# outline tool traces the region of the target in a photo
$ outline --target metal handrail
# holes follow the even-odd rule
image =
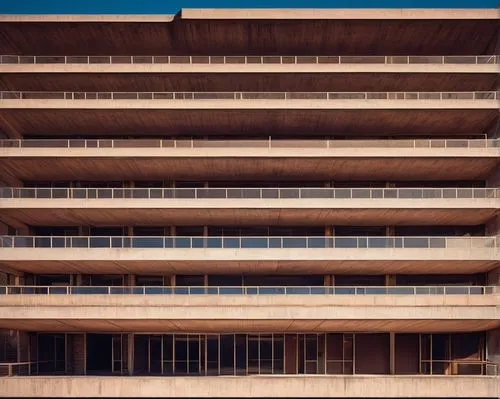
[[[51,361],[28,361],[24,362],[0,362],[0,377],[9,377],[16,376],[37,374],[39,365],[42,364],[51,363]],[[33,370],[33,366],[37,366],[37,369]]]
[[[85,295],[89,294],[102,295],[488,295],[496,293],[496,286],[0,286],[0,295]]]
[[[499,57],[494,55],[446,56],[414,56],[410,55],[404,56],[298,56],[291,55],[273,56],[170,56],[166,55],[148,56],[135,56],[131,55],[111,56],[68,55],[64,56],[59,55],[55,56],[46,55],[42,56],[24,55],[0,55],[0,64],[286,64],[390,64],[499,64]]]
[[[360,148],[410,148],[417,149],[448,148],[459,149],[500,148],[500,139],[409,139],[387,140],[277,140],[273,139],[263,140],[233,140],[165,139],[159,138],[157,139],[25,139],[0,139],[0,147],[9,148],[82,148],[104,149],[115,148],[164,148],[168,149],[217,148],[270,148],[275,149],[298,148],[331,149]]]
[[[423,249],[450,249],[454,250],[467,248],[472,249],[497,248],[497,236],[479,236],[475,237],[453,236],[361,236],[238,236],[79,236],[0,236],[0,248],[110,248],[173,249],[178,248],[187,249],[191,248],[230,249],[253,249],[314,248],[345,249],[366,248],[379,249],[383,248],[400,249],[404,248]]]
[[[496,91],[437,92],[239,92],[117,92],[76,92],[54,91],[0,91],[0,99],[5,100],[43,99],[62,100],[194,100],[198,101],[207,100],[290,100],[410,100],[491,100],[500,99],[500,94]]]
[[[404,199],[491,199],[500,198],[500,188],[465,188],[461,187],[441,188],[313,188],[261,188],[257,187],[217,188],[54,188],[36,187],[32,188],[0,187],[0,199],[138,199],[267,199]]]

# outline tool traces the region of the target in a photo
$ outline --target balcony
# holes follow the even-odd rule
[[[237,140],[182,140],[157,138],[148,140],[140,139],[121,140],[105,139],[74,140],[70,139],[0,140],[0,165],[17,179],[32,181],[41,180],[111,180],[136,179],[163,180],[165,170],[169,170],[170,179],[217,180],[266,180],[270,178],[288,180],[296,179],[353,180],[486,180],[500,162],[499,140],[469,140],[459,139],[437,140],[420,139],[412,140]],[[119,170],[115,165],[120,162]]]
[[[110,92],[18,91],[1,91],[0,96],[0,109],[48,109],[52,108],[79,109],[183,109],[187,110],[232,109],[316,109],[334,110],[357,109],[457,109],[497,109],[500,96],[497,91],[467,92]]]
[[[52,91],[57,90],[69,91],[78,90],[91,92],[98,91],[148,91],[152,87],[163,87],[175,91],[230,91],[236,88],[241,91],[258,91],[264,89],[270,91],[288,90],[293,92],[308,91],[321,91],[328,87],[340,91],[470,91],[481,91],[494,90],[498,57],[493,55],[483,56],[167,56],[35,56],[2,55],[0,59],[0,68],[5,88],[16,90]]]
[[[462,55],[448,56],[292,56],[212,56],[131,56],[127,55],[123,56],[86,56],[82,55],[74,56],[9,55],[0,55],[0,64],[19,64],[23,65],[38,64],[122,64],[176,64],[227,65],[245,65],[252,64],[278,65],[341,64],[357,64],[370,65],[374,64],[393,65],[495,65],[500,63],[498,56],[492,55],[466,56]]]
[[[100,273],[152,273],[199,273],[243,272],[260,273],[291,272],[296,273],[323,272],[372,274],[409,273],[472,273],[488,271],[499,262],[497,237],[416,237],[412,236],[380,237],[320,237],[316,236],[302,237],[264,237],[230,236],[191,237],[169,236],[143,237],[123,236],[89,237],[81,236],[67,237],[47,236],[1,236],[0,241],[0,261],[5,266],[18,270],[36,273],[60,273],[70,269],[74,272],[91,273],[98,269]]]
[[[490,286],[322,286],[189,286],[1,286],[0,291],[0,304],[3,310],[0,320],[0,328],[27,329],[34,331],[154,331],[280,331],[291,332],[295,331],[416,332],[461,332],[482,331],[499,327],[498,290]]]
[[[0,188],[0,214],[28,225],[45,225],[69,223],[73,225],[137,225],[149,219],[153,211],[156,224],[182,225],[196,220],[198,224],[255,225],[274,224],[303,225],[316,221],[333,225],[351,224],[366,225],[425,225],[438,224],[478,225],[486,222],[493,217],[500,206],[500,189],[492,188],[191,188]]]

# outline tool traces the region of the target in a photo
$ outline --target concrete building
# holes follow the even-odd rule
[[[175,15],[133,16],[1,15],[0,29],[0,396],[99,397],[467,397],[496,398],[500,396],[500,251],[499,94],[497,90],[499,13],[489,9],[267,9],[184,9]]]

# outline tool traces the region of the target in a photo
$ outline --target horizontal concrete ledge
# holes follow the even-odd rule
[[[321,295],[307,296],[279,296],[275,295],[259,296],[212,296],[208,295],[182,296],[160,295],[156,296],[118,295],[56,295],[52,296],[34,295],[0,295],[0,304],[2,311],[1,320],[99,320],[215,320],[392,320],[483,320],[500,321],[500,295],[475,296],[457,295],[448,297],[440,296],[365,296],[326,296]]]
[[[419,19],[498,19],[499,15],[498,10],[493,8],[459,9],[434,9],[424,8],[420,9],[410,8],[387,8],[389,9],[371,8],[362,9],[356,8],[349,9],[343,8],[306,8],[302,9],[292,8],[287,9],[281,8],[262,8],[248,9],[238,8],[234,9],[224,8],[215,9],[211,8],[182,8],[180,14],[182,19],[263,19],[267,20],[292,19],[312,19],[329,20],[342,19],[365,20],[378,19],[382,20]]]
[[[169,261],[229,261],[233,262],[246,261],[304,261],[308,262],[319,261],[351,260],[368,261],[379,260],[406,261],[410,260],[421,261],[455,260],[460,261],[487,260],[500,261],[500,252],[495,248],[370,248],[263,248],[243,248],[239,249],[229,248],[97,248],[20,248],[1,248],[0,253],[0,261],[85,261],[161,261],[165,263]]]
[[[167,306],[172,307],[227,307],[231,308],[246,307],[301,307],[305,308],[331,306],[354,307],[437,307],[441,306],[450,307],[494,307],[500,304],[500,293],[496,294],[474,295],[371,295],[265,295],[205,295],[201,294],[193,295],[161,295],[143,295],[121,294],[112,295],[94,294],[51,295],[35,294],[15,295],[17,294],[0,295],[0,306],[25,307],[43,306],[48,307],[97,306],[122,307],[132,306],[161,307]]]
[[[494,99],[468,100],[444,100],[387,100],[371,99],[323,100],[319,99],[311,100],[292,99],[288,100],[260,100],[256,99],[246,100],[219,99],[215,100],[162,99],[150,100],[145,99],[135,100],[128,100],[122,99],[118,100],[82,100],[44,99],[3,99],[0,104],[0,109],[196,109],[283,109],[422,109],[498,109],[498,100]]]
[[[495,376],[371,376],[366,375],[356,376],[320,376],[316,375],[290,376],[250,376],[190,377],[92,377],[86,376],[74,377],[10,377],[0,378],[0,393],[6,397],[288,397],[398,397],[457,397],[498,398],[500,390],[500,378]]]
[[[185,63],[173,64],[75,64],[0,64],[0,73],[28,73],[32,74],[49,73],[66,73],[70,74],[87,73],[180,73],[184,74],[201,73],[289,73],[418,73],[475,73],[480,74],[487,73],[494,74],[498,72],[498,65],[494,64],[373,64],[368,63],[364,64],[264,64],[193,64]]]
[[[466,198],[455,199],[451,198],[421,199],[361,199],[357,198],[351,199],[326,198],[280,199],[267,198],[263,199],[235,198],[226,199],[222,198],[214,199],[207,198],[193,199],[189,198],[165,199],[150,198],[142,199],[123,198],[109,199],[56,199],[0,198],[0,208],[5,209],[142,209],[237,209],[245,210],[252,209],[316,209],[320,210],[329,209],[500,209],[500,198]]]
[[[86,22],[158,22],[171,22],[175,18],[175,14],[109,14],[4,14],[0,16],[0,22],[73,22],[77,23]]]
[[[60,306],[2,306],[1,321],[51,320],[77,320],[81,323],[85,320],[114,320],[155,321],[159,320],[180,322],[181,321],[240,321],[244,323],[251,321],[297,320],[308,321],[349,320],[356,321],[361,325],[363,321],[376,320],[422,321],[429,320],[452,321],[491,321],[498,325],[500,324],[500,311],[496,305],[484,306],[433,306],[424,307],[402,306],[398,307],[390,306],[306,306],[262,306],[258,305],[248,306],[212,306],[202,305],[196,306],[176,307],[168,305],[160,306],[88,306],[75,304],[64,307]]]
[[[334,158],[364,157],[377,158],[452,158],[500,158],[500,147],[496,148],[368,148],[333,148],[329,149],[321,148],[255,148],[229,147],[214,148],[156,148],[145,147],[129,148],[34,148],[14,148],[0,147],[0,158],[58,158],[62,157],[71,158],[127,157],[132,158],[252,158]]]
[[[241,20],[249,19],[282,20],[307,19],[312,20],[341,20],[345,19],[364,20],[399,20],[404,19],[427,20],[435,20],[448,19],[452,20],[475,19],[498,19],[498,10],[493,8],[460,9],[456,8],[450,9],[436,9],[422,8],[418,9],[404,8],[380,9],[334,9],[330,8],[322,9],[267,8],[263,9],[208,9],[182,8],[178,14],[181,19],[232,19]],[[170,22],[177,16],[173,14],[139,14],[121,15],[103,14],[97,15],[77,14],[73,15],[65,14],[49,14],[45,15],[33,14],[5,14],[0,16],[0,22],[147,22]]]

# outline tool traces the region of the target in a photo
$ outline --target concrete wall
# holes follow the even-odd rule
[[[7,397],[180,397],[395,397],[467,397],[498,398],[500,390],[500,379],[496,377],[440,376],[297,376],[205,377],[117,377],[20,377],[0,378],[0,392]]]

